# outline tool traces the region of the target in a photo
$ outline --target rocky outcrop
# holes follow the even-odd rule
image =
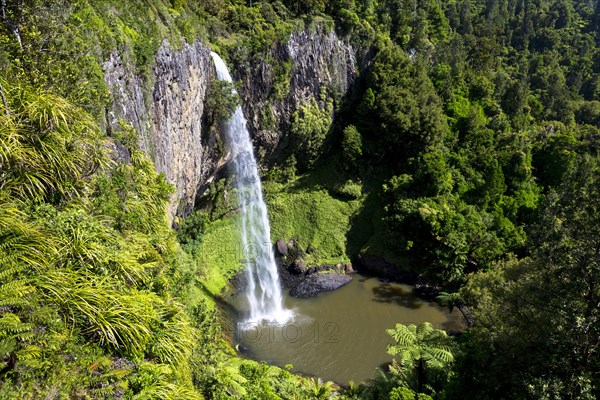
[[[258,60],[243,63],[236,67],[235,78],[241,83],[240,95],[250,131],[255,143],[261,150],[257,152],[262,165],[268,165],[281,160],[289,143],[289,138],[283,133],[288,131],[292,114],[300,104],[313,98],[319,100],[324,89],[327,97],[339,100],[348,90],[354,81],[356,73],[355,51],[351,46],[339,39],[334,31],[329,31],[319,24],[315,28],[292,33],[287,42],[274,47],[269,55]]]
[[[279,239],[276,243],[277,254],[281,256],[287,256],[289,252],[288,249],[287,242],[283,239]]]
[[[294,297],[312,297],[324,292],[335,290],[351,281],[354,271],[351,263],[345,264],[341,263],[333,264],[314,265],[310,266],[304,261],[306,254],[294,240],[279,239],[275,244],[277,262],[281,280],[284,286],[290,289],[290,295]],[[285,249],[285,255],[282,250]]]
[[[313,297],[320,293],[335,290],[345,285],[351,281],[352,277],[348,275],[337,273],[319,273],[317,274],[312,274],[290,290],[290,296],[302,298]]]
[[[170,217],[189,213],[193,207],[196,193],[199,187],[213,172],[217,161],[215,138],[208,134],[202,123],[208,91],[213,69],[209,48],[197,41],[193,44],[183,43],[181,50],[174,50],[165,40],[155,58],[148,83],[133,72],[135,70],[127,60],[127,56],[114,51],[104,65],[105,80],[112,94],[113,107],[107,114],[107,125],[116,130],[121,119],[125,120],[140,132],[140,146],[153,160],[157,170],[165,175],[166,180],[175,186],[176,192],[172,197],[169,209]]]

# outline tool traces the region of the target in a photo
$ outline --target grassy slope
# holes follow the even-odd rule
[[[310,265],[345,262],[349,261],[346,236],[350,228],[350,221],[362,202],[358,200],[347,202],[332,197],[326,190],[271,183],[266,183],[264,187],[271,225],[271,238],[274,243],[278,238],[295,239],[305,251],[311,244],[316,250],[305,259]],[[208,227],[196,252],[201,275],[200,280],[207,291],[214,295],[220,293],[225,287],[229,278],[243,267],[243,248],[238,233],[239,219],[238,215],[229,215],[211,223]]]

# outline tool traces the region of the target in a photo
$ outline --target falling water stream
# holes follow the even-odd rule
[[[261,183],[246,121],[239,104],[235,111],[225,125],[225,132],[228,142],[235,185],[239,196],[241,213],[241,231],[248,285],[247,292],[247,298],[249,305],[249,321],[261,321],[265,320],[281,323],[291,319],[292,312],[284,308],[281,287],[270,238],[270,228],[266,205],[263,198]],[[225,64],[218,54],[211,52],[215,66],[218,79],[232,83],[232,79]]]

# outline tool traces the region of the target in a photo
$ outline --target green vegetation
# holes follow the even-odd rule
[[[3,397],[13,393],[43,397],[59,391],[65,396],[78,396],[87,391],[95,396],[118,395],[172,398],[196,398],[189,375],[189,361],[195,342],[196,331],[179,303],[173,299],[170,290],[169,266],[178,246],[166,224],[165,206],[171,189],[138,149],[131,149],[132,165],[116,165],[107,161],[97,127],[89,114],[60,97],[24,86],[16,87],[4,81],[2,85],[6,108],[2,107],[1,166],[5,167],[0,195],[3,204],[0,227],[2,240],[0,270],[3,311],[1,317],[0,346],[3,350],[1,375],[4,383],[0,390]],[[27,379],[17,381],[16,375]]]
[[[355,165],[362,155],[362,139],[360,134],[357,129],[354,125],[350,125],[345,128],[343,132],[342,147],[342,152],[344,159],[346,165],[350,167]]]
[[[200,280],[207,290],[214,295],[218,295],[226,286],[229,278],[243,267],[244,254],[244,250],[239,233],[239,221],[235,218],[229,218],[215,221],[209,224],[199,246],[193,250],[197,255],[196,257],[203,274]]]
[[[347,235],[350,228],[351,218],[361,205],[359,200],[351,202],[340,200],[334,197],[325,189],[295,189],[293,183],[286,185],[270,183],[265,185],[266,199],[269,206],[272,239],[275,241],[281,238],[292,239],[305,251],[312,247],[305,261],[311,265],[332,264],[349,261],[347,254]]]
[[[377,399],[386,398],[398,400],[427,400],[444,395],[440,391],[449,380],[450,376],[448,371],[455,359],[454,352],[455,342],[442,330],[434,329],[429,322],[425,322],[417,326],[397,324],[393,329],[388,329],[387,333],[394,339],[395,344],[388,346],[388,354],[396,356],[387,374],[379,370],[380,374],[362,393],[362,398],[369,399]],[[424,392],[430,392],[431,396]]]
[[[600,108],[600,7],[597,2],[580,0],[461,0],[451,1],[357,0],[189,1],[185,0],[52,2],[45,0],[0,3],[0,398],[250,398],[388,398],[392,399],[463,398],[598,398],[600,394],[599,270],[598,147]],[[270,60],[270,50],[296,29],[314,31],[316,26],[334,29],[358,50],[361,72],[351,92],[335,104],[324,97],[301,104],[289,120],[289,156],[268,173],[265,187],[274,238],[295,239],[307,253],[307,262],[317,264],[354,260],[361,252],[381,256],[403,268],[419,272],[426,283],[444,290],[440,297],[447,305],[466,307],[475,324],[452,341],[429,326],[398,326],[390,331],[397,343],[389,349],[398,359],[373,382],[339,391],[329,383],[297,376],[279,368],[237,358],[225,339],[214,305],[231,275],[241,267],[235,202],[226,180],[216,182],[204,200],[210,205],[180,222],[178,234],[167,226],[166,205],[173,190],[138,147],[137,132],[125,123],[104,133],[110,98],[102,66],[114,50],[151,86],[149,73],[157,50],[165,38],[175,48],[199,38],[212,44],[232,65],[245,66],[261,58],[276,64],[271,99],[283,99],[289,92],[293,65]],[[215,80],[208,106],[213,127],[237,105],[228,88]],[[126,147],[129,163],[112,162],[109,149],[116,142]]]
[[[0,216],[0,350],[0,398],[42,398],[50,396],[64,398],[133,398],[156,399],[243,398],[313,398],[313,393],[331,393],[331,385],[299,377],[281,369],[234,357],[221,332],[216,314],[209,302],[225,285],[229,273],[238,269],[239,255],[233,248],[230,260],[214,257],[222,243],[235,243],[235,230],[229,220],[210,222],[201,212],[183,223],[182,248],[167,225],[166,207],[172,188],[155,170],[148,158],[134,146],[128,148],[132,164],[109,163],[99,130],[89,114],[60,97],[26,87],[15,87],[2,80],[2,94],[7,106],[1,109],[0,166],[10,166],[2,176]],[[122,123],[123,131],[116,134],[127,145],[136,145],[131,128]],[[219,264],[231,269],[218,270]]]
[[[600,314],[598,305],[600,268],[598,253],[600,246],[599,220],[600,216],[597,199],[600,194],[600,166],[598,158],[585,157],[566,173],[564,183],[548,194],[539,221],[532,227],[529,242],[529,256],[521,259],[512,258],[498,264],[489,272],[473,274],[459,294],[472,308],[473,316],[478,323],[469,331],[469,337],[463,344],[465,353],[459,367],[462,387],[470,393],[482,393],[491,397],[500,390],[516,398],[527,391],[535,397],[568,397],[585,399],[597,397],[598,345]],[[478,370],[477,365],[488,364],[487,370]],[[495,376],[493,385],[488,379]],[[540,370],[547,371],[542,377]]]
[[[388,353],[399,358],[391,368],[392,372],[402,377],[409,386],[417,393],[421,393],[427,385],[435,391],[440,389],[445,381],[447,381],[448,367],[455,359],[451,349],[453,343],[444,330],[435,329],[427,321],[418,326],[397,324],[394,329],[388,329],[387,333],[395,340],[396,344],[388,346]]]
[[[324,151],[323,146],[328,132],[332,123],[333,104],[328,100],[322,107],[313,97],[310,102],[300,105],[297,111],[292,114],[290,132],[293,138],[293,152],[301,170],[305,170],[310,168],[314,165],[318,158]]]
[[[224,120],[227,120],[234,112],[239,103],[239,99],[237,95],[233,90],[234,88],[232,83],[216,79],[212,79],[210,84],[211,86],[211,95],[207,100],[207,105],[206,105],[210,112],[209,119],[209,125],[214,125],[219,123]]]

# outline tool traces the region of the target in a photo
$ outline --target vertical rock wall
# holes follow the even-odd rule
[[[148,153],[157,168],[176,189],[169,207],[170,216],[185,215],[192,211],[198,189],[207,182],[223,162],[217,152],[216,138],[202,123],[213,70],[209,47],[201,42],[183,43],[182,48],[175,51],[165,40],[157,53],[149,78],[144,79],[136,74],[134,64],[127,61],[128,55],[114,51],[104,65],[105,79],[113,97],[113,107],[107,113],[107,126],[117,128],[120,119],[124,119],[140,132],[140,147]],[[260,149],[258,156],[261,163],[269,165],[277,161],[286,145],[286,134],[292,114],[301,103],[313,98],[319,99],[324,87],[330,97],[341,98],[348,90],[355,78],[355,61],[353,48],[339,39],[334,32],[319,26],[312,29],[293,33],[286,43],[277,45],[272,49],[269,61],[262,60],[234,66],[234,78],[241,83],[240,94],[244,110],[255,145]],[[284,85],[276,69],[287,63]],[[276,94],[277,79],[286,92]]]
[[[147,152],[154,162],[157,170],[165,175],[167,181],[175,186],[177,192],[173,195],[169,208],[170,216],[189,214],[193,207],[196,193],[201,183],[212,173],[215,163],[215,138],[210,136],[202,123],[205,110],[205,103],[213,70],[209,48],[199,42],[192,44],[184,43],[181,50],[175,50],[165,41],[160,48],[156,56],[154,65],[151,70],[150,83],[145,83],[123,59],[119,53],[113,52],[104,66],[105,78],[113,97],[113,109],[107,113],[108,125],[115,127],[121,118],[133,125],[140,133],[140,147]]]
[[[286,154],[285,149],[288,144],[286,133],[289,128],[291,117],[298,106],[312,98],[319,100],[323,88],[329,97],[338,100],[345,95],[354,82],[356,75],[355,51],[351,46],[338,38],[334,31],[328,31],[325,27],[318,25],[312,29],[292,33],[287,42],[274,47],[269,56],[269,60],[239,65],[236,70],[236,79],[242,82],[240,93],[245,114],[248,120],[252,135],[257,145],[262,148],[264,153],[259,155],[260,162],[266,165],[279,161]],[[277,93],[277,73],[281,74],[281,66],[287,63],[289,85],[285,85],[286,93]]]

